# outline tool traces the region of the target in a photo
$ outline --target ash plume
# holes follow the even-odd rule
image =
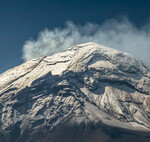
[[[126,18],[125,17],[119,20],[114,19],[108,20],[101,24],[88,23],[84,25],[76,25],[72,22],[66,22],[65,26],[64,28],[60,28],[58,27],[51,30],[47,29],[44,30],[40,32],[37,38],[38,39],[31,39],[25,42],[23,46],[23,53],[22,57],[25,61],[43,56],[47,56],[64,50],[72,46],[80,43],[89,42],[96,42],[102,45],[117,49],[131,54],[141,60],[142,60],[145,65],[150,69],[150,24],[148,23],[144,26],[140,28],[138,28],[133,24]]]

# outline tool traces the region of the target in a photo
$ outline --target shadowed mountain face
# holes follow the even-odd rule
[[[52,55],[47,57],[31,60],[0,75],[0,133],[0,141],[5,142],[58,142],[62,141],[67,142],[112,142],[141,141],[145,142],[150,140],[150,73],[143,63],[130,55],[122,52],[93,43],[87,43],[83,44],[77,45],[63,52]]]

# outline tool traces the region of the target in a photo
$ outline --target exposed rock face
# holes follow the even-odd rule
[[[102,128],[108,127],[113,129],[114,128],[125,131],[137,131],[149,134],[150,132],[150,73],[146,67],[142,63],[142,62],[128,54],[90,42],[88,43],[77,45],[63,52],[55,54],[51,56],[31,60],[0,75],[0,115],[1,141],[35,141],[41,141],[38,134],[38,131],[45,132],[45,134],[55,137],[59,134],[55,132],[63,133],[61,132],[66,128],[73,130],[76,125],[78,129],[83,128],[88,132],[91,131],[89,125],[94,128],[98,126]],[[44,134],[42,134],[46,141],[58,141],[50,138],[46,139]],[[108,141],[107,133],[101,140],[102,141]],[[104,132],[95,139],[95,142],[99,141],[99,136],[104,135]],[[69,137],[70,139],[64,141],[72,142],[74,138]],[[60,126],[64,125],[60,132],[59,130]],[[86,139],[78,140],[76,141],[87,141]],[[148,137],[144,137],[146,142],[149,138]],[[32,140],[32,136],[38,136],[35,137]]]

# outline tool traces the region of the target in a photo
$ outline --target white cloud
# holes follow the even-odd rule
[[[121,20],[117,20],[113,19],[105,21],[104,23],[100,25],[98,24],[88,23],[83,26],[81,25],[75,25],[74,23],[70,22],[66,22],[66,26],[63,28],[56,28],[52,30],[45,29],[44,31],[40,32],[36,40],[30,40],[26,41],[23,47],[23,58],[25,61],[30,59],[39,57],[44,56],[51,55],[54,53],[62,51],[70,47],[79,43],[90,42],[96,42],[103,45],[117,49],[122,51],[127,52],[140,59],[144,62],[144,64],[150,68],[150,24],[148,24],[140,29],[136,27],[126,18],[122,18]]]

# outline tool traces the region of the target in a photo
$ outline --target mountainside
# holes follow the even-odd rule
[[[26,142],[43,141],[58,142],[62,141],[67,142],[83,142],[128,141],[150,141],[150,73],[140,60],[136,59],[129,54],[90,42],[89,43],[81,44],[74,46],[63,52],[50,56],[31,60],[19,66],[9,70],[0,75],[0,141],[3,142],[7,141],[10,142]]]

